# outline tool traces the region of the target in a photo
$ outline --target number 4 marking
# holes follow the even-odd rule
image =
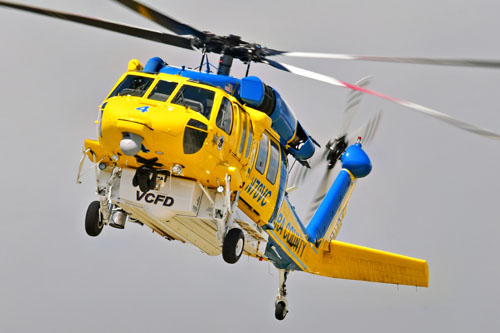
[[[138,110],[139,110],[143,113],[147,112],[149,110],[149,106],[142,106],[144,107],[139,107],[135,109]]]

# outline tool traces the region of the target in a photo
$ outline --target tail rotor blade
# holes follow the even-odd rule
[[[348,142],[351,143],[355,142],[358,137],[360,137],[363,139],[363,143],[366,144],[370,142],[374,137],[377,131],[380,121],[382,117],[382,111],[379,111],[376,115],[356,130],[349,134],[348,138]]]
[[[362,99],[363,93],[359,91],[351,90],[349,94],[343,116],[343,120],[342,125],[339,132],[339,135],[343,135],[347,133],[349,127],[358,109]],[[365,88],[369,85],[373,76],[368,76],[356,82],[355,85]]]
[[[325,196],[329,189],[330,185],[330,178],[331,170],[333,169],[325,168],[325,173],[321,179],[320,184],[320,185],[315,193],[310,207],[306,216],[306,220],[309,221],[312,217],[318,208]]]
[[[295,167],[298,168],[294,170],[292,175],[290,179],[291,179],[290,183],[295,185],[298,186],[302,185],[306,180],[308,177],[311,171],[317,168],[320,163],[325,160],[327,151],[323,151],[322,156],[323,157],[319,157],[315,154],[312,159],[308,160],[310,167],[310,168],[300,164]]]

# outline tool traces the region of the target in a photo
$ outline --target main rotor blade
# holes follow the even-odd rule
[[[67,13],[41,8],[18,4],[8,2],[0,1],[0,6],[8,7],[25,11],[39,14],[60,19],[79,23],[99,28],[124,34],[137,37],[144,39],[188,49],[194,49],[192,45],[192,40],[188,38],[169,34],[156,31],[104,20]]]
[[[405,63],[448,66],[467,67],[474,67],[493,68],[500,69],[500,60],[470,59],[457,59],[435,58],[405,57],[393,57],[371,56],[354,55],[344,54],[317,53],[301,52],[282,52],[276,51],[270,55],[279,55],[291,57],[328,59],[341,60],[375,61],[374,62]]]
[[[197,37],[201,40],[204,40],[206,38],[206,34],[188,25],[182,23],[145,5],[136,1],[132,0],[114,0],[138,13],[149,20],[153,21],[167,29],[179,35],[192,35]]]
[[[332,77],[321,74],[300,68],[268,59],[262,61],[278,69],[320,81],[337,86],[343,87],[358,91],[381,98],[406,107],[442,121],[458,128],[490,139],[500,140],[500,134],[476,126],[430,108],[405,100],[396,98],[374,91],[336,79]]]

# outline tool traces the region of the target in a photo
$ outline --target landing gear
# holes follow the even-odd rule
[[[92,201],[89,206],[86,213],[85,224],[85,228],[88,235],[92,237],[95,237],[99,235],[103,229],[104,223],[102,215],[100,212],[100,201]]]
[[[279,273],[279,292],[275,300],[275,318],[278,320],[283,320],[288,312],[288,304],[286,298],[287,293],[286,290],[286,282],[289,271],[284,269],[278,269]]]
[[[111,226],[118,229],[124,229],[126,220],[127,220],[127,216],[125,212],[123,210],[119,209],[114,209],[114,211],[111,216],[111,220],[109,224]]]
[[[244,235],[241,229],[233,228],[227,234],[224,239],[222,249],[222,255],[224,260],[228,263],[233,264],[237,262],[241,256],[243,252],[244,244]]]
[[[279,301],[279,302],[275,304],[275,318],[279,320],[283,320],[285,317],[288,311],[287,308],[286,303],[282,301]]]

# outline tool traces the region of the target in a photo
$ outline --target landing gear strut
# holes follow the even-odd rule
[[[283,320],[288,312],[288,304],[286,298],[287,293],[286,290],[286,282],[289,272],[288,270],[282,269],[278,269],[279,273],[279,292],[275,300],[275,317],[279,320]]]

